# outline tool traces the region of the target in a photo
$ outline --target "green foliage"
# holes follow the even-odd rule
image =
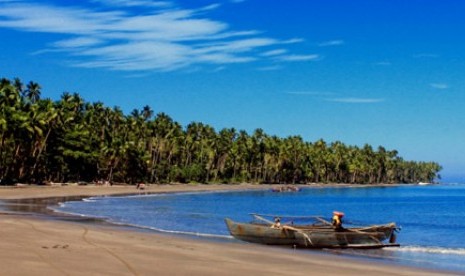
[[[440,165],[434,162],[403,161],[396,150],[374,149],[369,145],[361,147],[349,146],[338,141],[329,144],[321,139],[314,142],[305,141],[299,136],[281,137],[267,135],[261,128],[251,134],[231,128],[218,131],[203,123],[193,122],[184,129],[165,113],[155,115],[148,105],[139,110],[135,109],[130,115],[124,115],[119,108],[107,108],[102,102],[92,103],[85,102],[77,93],[64,93],[58,102],[40,98],[40,84],[30,82],[24,87],[20,80],[0,79],[0,176],[1,184],[16,181],[35,183],[46,181],[81,181],[104,180],[116,182],[135,183],[142,181],[154,183],[238,183],[242,182],[257,183],[403,183],[430,182],[439,177]]]

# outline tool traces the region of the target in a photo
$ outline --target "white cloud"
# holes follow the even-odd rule
[[[198,11],[208,11],[217,9],[222,5],[217,3],[215,4],[211,4],[202,8],[198,9]]]
[[[284,67],[277,65],[273,65],[275,66],[266,66],[257,68],[256,70],[261,71],[274,71],[282,69]]]
[[[200,53],[213,52],[229,52],[227,53],[236,52],[245,52],[250,51],[256,48],[275,45],[281,43],[275,39],[263,38],[249,38],[247,39],[238,40],[234,41],[222,42],[215,44],[206,44],[201,46],[204,46],[200,48],[196,51]]]
[[[304,39],[300,38],[292,38],[294,39],[289,39],[282,42],[284,44],[292,44],[304,42]]]
[[[79,0],[79,6],[66,5],[60,6],[31,1],[0,1],[0,27],[29,32],[59,34],[61,39],[49,42],[49,48],[37,50],[36,54],[52,54],[56,52],[67,52],[74,66],[94,68],[99,67],[113,70],[136,71],[167,71],[208,64],[218,66],[234,63],[252,62],[259,59],[268,60],[274,65],[278,62],[317,60],[319,55],[301,55],[289,53],[283,49],[276,49],[277,45],[293,44],[303,42],[301,38],[281,39],[262,36],[262,32],[255,30],[232,30],[228,23],[208,18],[207,13],[212,10],[220,8],[218,3],[196,9],[185,9],[178,7],[171,1],[131,0],[88,0],[86,6]],[[140,7],[144,7],[144,12],[140,13]]]
[[[379,103],[385,101],[384,99],[378,98],[362,98],[348,97],[346,98],[337,98],[327,99],[327,101],[343,103],[357,104],[361,103],[360,104]]]
[[[261,54],[261,56],[265,56],[266,57],[280,55],[284,54],[288,52],[286,49],[277,49],[273,50],[267,51]]]
[[[157,7],[155,8],[171,7],[173,4],[170,2],[166,1],[162,1],[140,0],[92,0],[92,2],[101,3],[109,6],[113,6],[134,7]]]
[[[343,45],[345,42],[342,40],[329,40],[331,41],[326,41],[318,44],[318,46],[322,47],[335,46]]]
[[[220,66],[211,71],[214,72],[218,72],[223,71],[227,68],[224,66]]]
[[[58,41],[54,43],[53,44],[54,47],[59,48],[71,48],[84,47],[93,46],[105,42],[101,39],[94,38],[90,37],[79,37],[75,38]]]
[[[319,55],[315,54],[310,54],[312,55],[290,55],[276,57],[280,60],[283,61],[293,62],[296,61],[312,61],[319,60],[321,57]]]
[[[441,90],[448,89],[449,87],[449,85],[445,83],[430,83],[430,86],[435,89],[439,89]]]
[[[122,15],[121,12],[98,12],[80,8],[73,9],[33,4],[19,4],[15,3],[10,5],[5,5],[0,6],[0,27],[6,27],[24,31],[50,33],[77,35],[86,35],[97,34],[108,30],[108,22],[114,22],[120,19]]]

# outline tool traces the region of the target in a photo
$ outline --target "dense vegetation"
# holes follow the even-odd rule
[[[246,131],[237,131],[233,128],[223,129],[218,132],[210,126],[195,121],[184,128],[163,112],[155,116],[149,105],[126,116],[118,107],[110,108],[100,102],[92,103],[86,102],[77,94],[64,93],[59,100],[41,99],[41,85],[31,81],[26,86],[18,79],[0,79],[0,180],[2,184],[20,182],[29,183],[106,180],[112,182],[134,183],[141,181],[152,183],[180,182],[185,183],[194,182],[209,183],[214,182],[233,183],[242,182],[265,183],[307,183],[311,182],[356,183],[402,183],[429,182],[436,178],[441,168],[437,163],[405,161],[393,150],[387,150],[381,146],[374,150],[369,144],[362,147],[348,146],[340,142],[327,143],[321,139],[313,143],[304,141],[299,135],[282,138],[268,135],[259,128],[249,135]]]

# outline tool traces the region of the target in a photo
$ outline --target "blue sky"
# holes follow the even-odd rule
[[[298,134],[309,142],[322,138],[329,142],[338,140],[351,145],[371,144],[397,150],[407,160],[436,161],[444,166],[442,174],[445,178],[465,176],[465,93],[465,2],[453,0],[434,1],[422,0],[293,0],[226,0],[166,1],[132,0],[42,1],[0,0],[0,77],[12,78],[19,77],[25,82],[32,80],[41,84],[43,97],[58,99],[64,91],[77,92],[87,101],[102,101],[108,106],[120,106],[126,113],[149,104],[156,113],[164,111],[184,126],[193,121],[208,123],[216,128],[233,127],[250,131],[261,127],[265,132],[283,137]]]

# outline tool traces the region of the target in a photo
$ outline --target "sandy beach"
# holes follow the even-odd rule
[[[216,242],[157,233],[148,233],[104,224],[76,222],[46,219],[28,214],[18,214],[8,211],[0,213],[0,275],[266,275],[444,275],[445,273],[377,263],[368,261],[358,260],[318,252],[301,252],[274,247],[249,244],[238,242]],[[85,196],[138,193],[133,186],[58,186],[54,187],[0,187],[0,200],[76,196]],[[255,189],[264,189],[257,185],[152,185],[142,192],[162,192]]]

